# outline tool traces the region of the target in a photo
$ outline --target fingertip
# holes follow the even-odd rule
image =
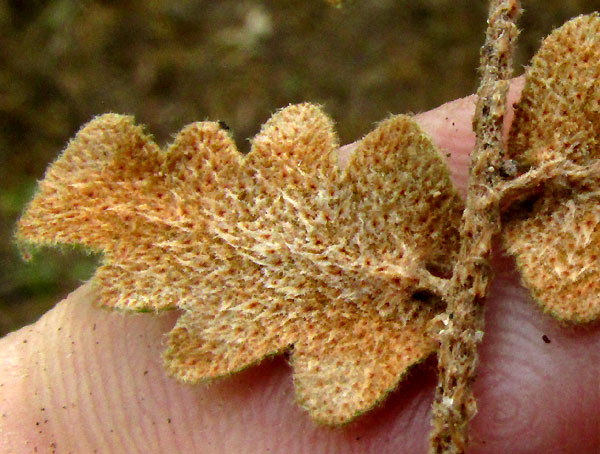
[[[19,453],[33,452],[35,447],[46,444],[39,428],[40,421],[34,421],[31,414],[29,402],[30,394],[26,384],[30,378],[30,370],[27,366],[25,360],[29,355],[29,332],[26,328],[9,334],[0,340],[0,350],[3,354],[0,366],[0,452],[20,454]]]
[[[6,384],[0,391],[11,415],[1,429],[12,434],[10,438],[0,437],[10,448],[0,452],[92,452],[129,452],[138,445],[133,424],[141,421],[129,417],[142,409],[144,398],[139,398],[148,391],[149,372],[158,371],[163,376],[159,353],[162,347],[162,335],[173,322],[172,315],[150,316],[124,314],[97,308],[95,302],[97,298],[89,283],[75,291],[36,322],[2,339],[2,352],[11,352],[3,358],[0,380]],[[135,388],[137,395],[131,393]]]
[[[558,323],[551,317],[542,313],[519,282],[519,275],[505,263],[496,269],[498,274],[493,284],[487,304],[486,333],[480,352],[480,372],[475,388],[478,405],[478,413],[471,426],[472,442],[470,453],[495,453],[514,452],[518,448],[527,450],[522,452],[597,452],[600,441],[600,415],[597,411],[600,399],[599,363],[600,327],[580,327]]]
[[[477,101],[477,95],[470,96],[449,102],[429,111],[416,115],[415,119],[419,124],[432,138],[440,153],[447,159],[447,163],[450,168],[452,179],[462,195],[466,195],[470,162],[470,156],[475,146],[476,139],[472,123]],[[524,84],[524,77],[521,76],[511,80],[507,98],[507,114],[505,118],[505,134],[507,134],[514,117],[514,110],[513,105],[519,100]]]
[[[173,326],[177,313],[153,315],[121,313],[98,308],[94,290],[87,284],[73,293],[36,323],[4,338],[1,345],[4,356],[0,377],[0,399],[3,408],[1,452],[50,452],[111,452],[115,453],[138,452],[156,453],[165,452],[215,453],[226,452],[316,452],[339,453],[398,452],[419,453],[425,450],[429,425],[429,412],[435,380],[432,363],[417,367],[381,407],[342,428],[317,426],[297,404],[290,369],[282,357],[268,360],[232,377],[194,386],[181,384],[166,375],[160,357],[165,345],[165,335]]]
[[[452,180],[458,189],[461,195],[465,196],[468,174],[470,155],[475,145],[475,136],[472,126],[472,118],[475,110],[476,94],[446,103],[432,110],[417,115],[415,119],[424,130],[432,139],[438,150],[445,159],[449,167]]]

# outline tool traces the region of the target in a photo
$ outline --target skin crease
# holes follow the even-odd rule
[[[435,383],[435,357],[418,366],[381,407],[343,428],[334,429],[316,426],[295,403],[290,370],[284,358],[270,359],[237,375],[205,385],[185,386],[166,376],[160,358],[167,334],[178,314],[126,314],[97,308],[90,285],[86,283],[34,324],[0,339],[0,453],[232,453],[426,453],[430,409]],[[522,287],[509,259],[496,251],[495,266],[496,277],[487,302],[486,333],[481,349],[480,375],[475,387],[480,410],[472,424],[472,442],[468,453],[599,453],[600,449],[600,332],[599,326],[574,327],[558,323],[540,311]],[[475,142],[471,127],[475,98],[468,96],[417,116],[419,123],[432,136],[443,154],[452,153],[449,163],[456,183],[464,192],[467,174],[468,156]],[[523,79],[516,79],[509,98],[513,103],[519,95]],[[349,153],[353,146],[347,146],[342,153]]]

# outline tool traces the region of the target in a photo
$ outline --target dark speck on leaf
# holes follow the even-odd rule
[[[548,336],[544,334],[542,337],[542,340],[545,342],[543,343],[550,344],[551,342],[551,341]]]

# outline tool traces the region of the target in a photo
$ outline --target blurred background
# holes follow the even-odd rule
[[[347,0],[342,8],[334,8],[319,0],[235,0],[210,1],[156,0],[148,1],[0,0],[0,336],[33,321],[92,274],[99,257],[45,250],[25,264],[12,240],[15,222],[46,168],[81,126],[95,115],[109,111],[132,114],[153,134],[159,144],[167,144],[182,126],[196,120],[222,120],[229,125],[241,151],[248,151],[248,141],[277,108],[301,101],[320,103],[335,120],[342,143],[357,140],[390,113],[419,112],[473,92],[477,86],[478,53],[484,37],[487,1],[463,0]],[[520,23],[522,32],[516,68],[518,75],[547,33],[575,15],[600,9],[600,1],[535,0],[524,2],[526,12]]]

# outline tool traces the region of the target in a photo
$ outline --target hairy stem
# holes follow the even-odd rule
[[[502,205],[502,211],[515,201],[524,198],[533,191],[547,183],[558,180],[564,181],[572,184],[588,179],[596,180],[600,179],[600,160],[595,160],[584,166],[578,165],[574,163],[568,157],[544,163],[513,179],[500,183],[497,187],[497,195]]]
[[[506,96],[512,71],[512,51],[518,32],[515,23],[521,11],[518,0],[491,0],[486,41],[481,51],[481,81],[474,123],[477,140],[472,156],[468,192],[461,228],[461,247],[457,264],[454,269],[445,313],[438,318],[439,328],[437,335],[440,345],[438,356],[438,385],[433,406],[432,429],[430,436],[430,453],[464,453],[468,439],[467,426],[476,413],[477,407],[472,391],[478,357],[477,348],[483,336],[484,315],[482,302],[487,293],[491,275],[489,263],[492,237],[500,231],[500,212],[497,188],[501,181],[504,154],[503,127],[506,105]]]

